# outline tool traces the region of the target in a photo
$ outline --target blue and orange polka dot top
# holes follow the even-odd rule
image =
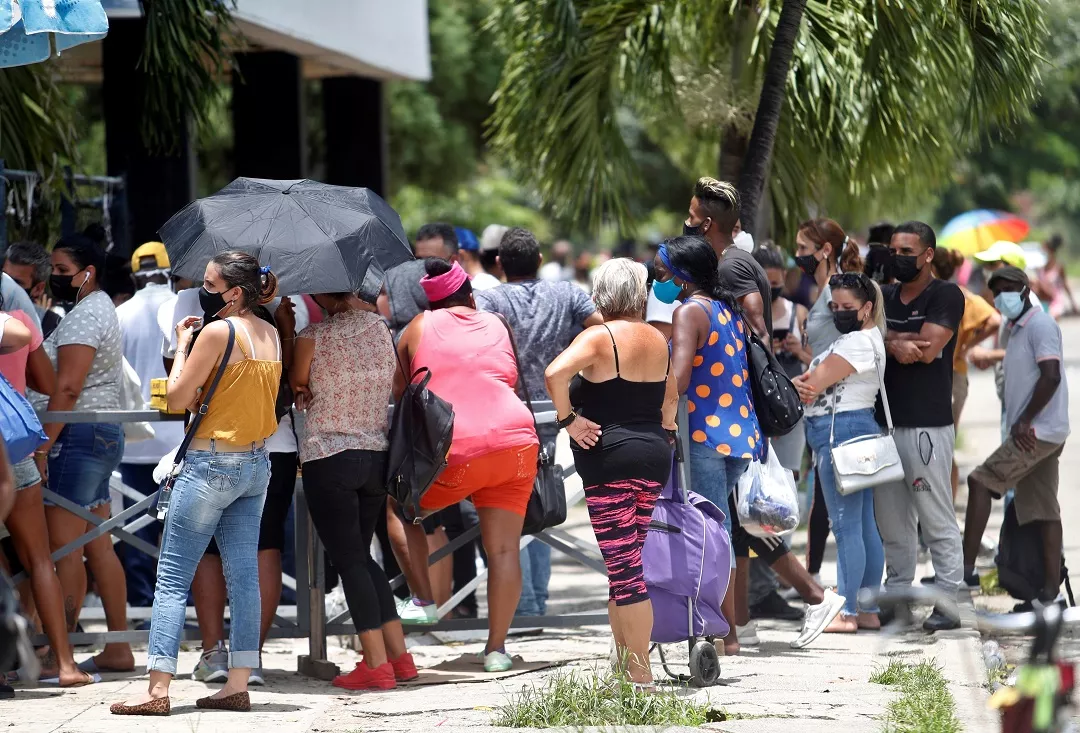
[[[689,389],[687,394],[691,437],[693,442],[706,445],[722,455],[761,460],[765,454],[760,428],[754,409],[749,379],[748,355],[744,336],[746,327],[741,317],[734,316],[729,308],[719,301],[694,298],[690,300],[710,313],[710,332],[705,342],[694,357]]]

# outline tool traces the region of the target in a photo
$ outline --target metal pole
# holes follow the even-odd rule
[[[302,480],[298,480],[298,489],[296,493],[296,523],[306,536],[305,554],[307,563],[307,614],[309,645],[309,654],[298,656],[298,672],[303,675],[329,681],[340,674],[339,667],[326,659],[327,653],[325,604],[325,570],[322,547],[310,516],[302,488]],[[303,602],[298,598],[298,607]]]

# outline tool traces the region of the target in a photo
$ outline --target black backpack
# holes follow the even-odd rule
[[[792,431],[803,416],[803,404],[791,380],[771,349],[763,343],[748,323],[744,320],[747,349],[749,377],[755,411],[762,433],[766,437],[780,437]]]
[[[387,462],[386,491],[399,504],[407,521],[412,522],[422,517],[421,499],[445,468],[453,436],[454,411],[451,404],[437,396],[427,388],[431,375],[429,368],[423,367],[413,373],[403,394],[395,404],[390,429]],[[399,367],[405,376],[404,369],[399,360]]]
[[[1043,543],[1037,523],[1019,524],[1015,509],[1015,502],[1009,502],[1005,508],[1003,525],[1000,531],[998,553],[995,558],[998,574],[998,585],[1016,599],[1029,602],[1036,599],[1044,584]],[[1070,605],[1075,605],[1064,556],[1062,556],[1061,579],[1065,583]]]

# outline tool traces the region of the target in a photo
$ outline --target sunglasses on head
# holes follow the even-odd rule
[[[861,273],[846,272],[848,273],[839,273],[831,277],[829,281],[830,288],[835,289],[847,289],[859,291],[863,296],[864,300],[873,301],[872,291],[866,282],[867,276]]]

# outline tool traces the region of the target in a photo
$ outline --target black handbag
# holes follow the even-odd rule
[[[230,359],[235,339],[235,328],[232,322],[225,318],[229,331],[229,337],[224,354],[209,388],[202,398],[198,410],[193,415],[183,440],[175,455],[172,467],[160,484],[154,500],[147,509],[147,514],[155,519],[164,522],[168,511],[173,487],[180,472],[180,468],[190,444],[204,415],[208,410],[209,403],[221,379]]]
[[[411,377],[406,373],[395,348],[394,354],[406,383],[405,391],[395,404],[389,434],[389,445],[387,457],[386,491],[399,505],[406,521],[415,523],[424,517],[420,505],[421,499],[445,468],[453,437],[454,407],[427,388],[432,373],[426,366],[416,370]]]
[[[792,431],[803,417],[803,404],[790,378],[770,347],[763,343],[744,318],[749,377],[755,411],[763,436],[768,437],[780,437]]]
[[[545,445],[541,441],[537,462],[537,472],[532,493],[527,508],[521,535],[532,535],[565,522],[567,517],[567,509],[565,487],[561,468],[555,463],[554,455],[549,455]],[[509,336],[518,372],[518,386],[533,419],[539,440],[539,432],[532,403],[524,379],[519,356],[513,332],[507,320],[501,314],[495,313],[506,329]]]

